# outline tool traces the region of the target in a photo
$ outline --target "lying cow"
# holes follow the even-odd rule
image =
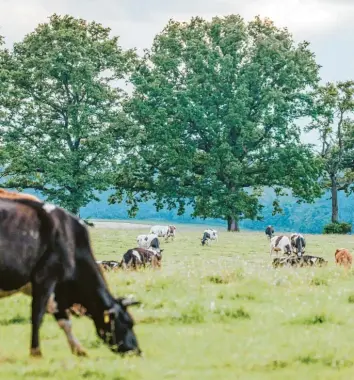
[[[124,269],[133,269],[135,270],[142,267],[150,266],[154,268],[160,268],[161,266],[162,255],[161,254],[163,250],[161,250],[158,252],[141,248],[134,248],[128,250],[123,256],[122,260],[119,266]]]
[[[275,232],[273,227],[270,225],[266,227],[265,232],[265,233],[270,240],[274,235],[274,231]]]
[[[303,267],[316,266],[320,267],[324,266],[328,264],[328,261],[320,257],[308,255],[304,255],[302,256],[292,256],[276,258],[273,259],[273,265],[275,268],[280,267],[288,266],[297,267]]]
[[[218,234],[216,230],[212,229],[207,229],[203,232],[203,236],[201,242],[201,243],[204,247],[205,244],[210,244],[212,240],[213,241],[218,241]]]
[[[120,268],[120,262],[112,260],[108,260],[110,261],[96,261],[99,266],[104,270],[116,270]]]
[[[306,242],[303,236],[303,235],[296,233],[293,234],[292,233],[290,237],[292,249],[294,253],[295,253],[299,256],[303,255],[305,252]]]
[[[137,302],[120,298],[115,300],[110,293],[103,277],[92,254],[87,229],[80,220],[58,207],[28,200],[13,200],[0,199],[0,254],[2,259],[0,266],[0,289],[10,294],[23,289],[27,284],[31,283],[32,289],[32,333],[31,354],[35,356],[41,355],[39,344],[39,328],[49,299],[52,293],[54,307],[53,313],[58,323],[62,327],[66,334],[73,352],[79,355],[86,354],[79,343],[71,333],[71,322],[67,310],[75,304],[82,305],[87,311],[87,315],[93,319],[98,334],[110,347],[112,351],[119,353],[130,351],[141,352],[132,328],[133,322],[127,310],[128,305],[137,304]]]
[[[160,251],[160,245],[158,237],[156,234],[148,234],[146,235],[139,235],[137,238],[137,243],[139,248],[144,248],[149,250],[153,250],[159,253]]]
[[[280,236],[274,236],[270,241],[270,255],[271,257],[274,252],[277,256],[278,253],[290,255],[292,252],[291,247],[291,243],[288,237],[283,235]]]
[[[158,225],[156,226],[152,226],[150,230],[150,234],[154,234],[158,236],[158,237],[162,237],[165,238],[166,241],[170,238],[174,239],[176,230],[176,227],[172,225],[166,226],[162,226]]]

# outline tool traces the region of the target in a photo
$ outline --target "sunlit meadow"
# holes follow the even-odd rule
[[[181,226],[174,242],[162,243],[164,249],[162,269],[136,272],[110,272],[105,275],[112,291],[116,296],[131,295],[142,301],[142,306],[130,309],[136,321],[136,332],[145,355],[143,359],[132,357],[122,359],[109,351],[96,337],[94,326],[88,318],[73,318],[75,333],[88,351],[88,358],[76,358],[71,354],[64,336],[51,316],[46,316],[41,331],[42,359],[29,358],[30,328],[30,298],[23,295],[17,295],[1,301],[0,316],[0,379],[114,379],[118,380],[199,379],[351,379],[354,375],[354,276],[352,272],[347,273],[334,265],[334,252],[337,247],[353,248],[353,236],[321,236],[307,235],[307,253],[325,257],[330,262],[326,268],[273,269],[269,256],[268,241],[263,233],[220,233],[219,241],[208,247],[202,247],[200,243],[202,228]],[[149,230],[122,230],[92,228],[91,237],[97,259],[119,259],[126,250],[135,246],[135,236]]]

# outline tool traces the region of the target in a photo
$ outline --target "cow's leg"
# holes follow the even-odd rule
[[[79,356],[87,356],[86,352],[79,341],[74,335],[72,331],[72,322],[70,318],[69,314],[65,309],[59,308],[59,311],[54,314],[54,316],[59,326],[64,332],[65,334],[70,347],[73,354]]]
[[[54,290],[55,284],[55,280],[48,279],[40,283],[32,283],[32,292],[33,296],[32,301],[32,330],[31,351],[30,349],[31,356],[35,356],[37,357],[42,356],[40,349],[39,342],[39,331],[44,315],[46,311],[46,307],[51,294]]]

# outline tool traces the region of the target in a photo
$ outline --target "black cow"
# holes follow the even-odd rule
[[[49,296],[54,291],[54,300],[57,309],[53,312],[54,316],[67,335],[73,352],[80,355],[85,354],[78,341],[72,336],[70,319],[68,311],[73,304],[81,304],[87,311],[87,315],[93,319],[98,334],[110,347],[112,351],[123,354],[128,351],[134,351],[141,354],[133,329],[133,321],[126,308],[138,302],[120,298],[116,299],[111,295],[101,272],[93,256],[87,230],[83,222],[61,208],[50,205],[22,200],[10,201],[0,200],[0,253],[3,259],[0,265],[0,289],[7,290],[16,290],[31,282],[33,295],[32,310],[32,336],[31,355],[40,355],[38,330],[42,319]]]
[[[268,225],[265,230],[265,233],[270,240],[274,235],[274,231],[275,232],[273,227],[270,225]]]
[[[122,298],[115,299],[110,293],[102,273],[94,258],[90,243],[88,231],[84,223],[79,219],[58,207],[53,207],[49,212],[52,217],[57,220],[61,215],[61,230],[65,230],[70,225],[69,230],[73,240],[75,249],[75,259],[76,265],[74,273],[71,279],[57,284],[55,291],[55,300],[58,306],[58,312],[54,314],[57,321],[61,320],[69,322],[69,315],[67,311],[73,304],[78,304],[83,306],[87,311],[86,315],[93,319],[98,336],[105,341],[113,352],[123,354],[129,351],[132,351],[140,355],[141,353],[133,328],[134,323],[132,318],[127,310],[128,306],[141,304],[139,302]],[[65,213],[66,219],[62,217],[62,213]]]
[[[129,268],[136,269],[140,267],[145,267],[148,265],[154,267],[161,267],[161,263],[162,257],[161,253],[164,251],[162,249],[158,252],[141,248],[134,248],[128,250],[123,256],[120,266],[125,269]]]

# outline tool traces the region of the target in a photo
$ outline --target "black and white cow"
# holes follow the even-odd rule
[[[150,266],[154,268],[158,268],[161,267],[162,254],[163,249],[158,252],[150,250],[143,248],[134,248],[128,250],[123,256],[122,260],[119,266],[124,269],[137,269],[143,267]]]
[[[166,241],[170,238],[174,239],[176,231],[176,227],[172,225],[167,226],[155,225],[157,226],[152,226],[150,230],[150,234],[154,234],[158,236],[158,237],[162,237],[165,238]]]
[[[304,237],[303,236],[303,235],[296,233],[292,234],[291,234],[290,238],[293,251],[299,256],[302,256],[305,252],[306,242]]]
[[[32,295],[32,332],[31,355],[40,357],[39,329],[50,298],[55,306],[52,311],[59,325],[66,332],[72,352],[79,355],[86,354],[72,333],[70,317],[67,311],[75,304],[83,305],[88,314],[94,321],[98,335],[109,345],[112,351],[123,354],[128,351],[141,353],[133,329],[133,321],[126,308],[137,302],[121,298],[116,299],[111,295],[101,272],[93,256],[87,229],[81,221],[61,208],[29,200],[12,200],[0,199],[0,286],[2,297],[20,291]]]
[[[201,242],[201,243],[204,247],[205,244],[210,244],[211,241],[218,241],[218,234],[216,230],[212,229],[207,229],[203,232],[203,236]]]
[[[97,263],[102,269],[107,270],[115,270],[120,268],[120,262],[112,260],[107,260],[109,261],[96,261]]]
[[[290,255],[292,252],[290,239],[286,236],[283,235],[279,236],[275,236],[271,238],[270,243],[270,255],[271,257],[274,252],[277,256],[278,253]]]
[[[265,230],[265,233],[270,240],[274,235],[274,231],[275,232],[273,227],[270,225],[268,225]]]
[[[153,250],[159,253],[160,251],[160,245],[158,237],[156,234],[147,234],[145,235],[139,235],[137,238],[137,243],[139,248],[143,248],[151,250]]]
[[[295,267],[301,267],[316,266],[320,267],[325,266],[329,263],[323,258],[309,255],[297,256],[291,255],[293,256],[287,256],[278,258],[278,257],[273,259],[273,267],[277,268],[280,267],[288,266]]]

